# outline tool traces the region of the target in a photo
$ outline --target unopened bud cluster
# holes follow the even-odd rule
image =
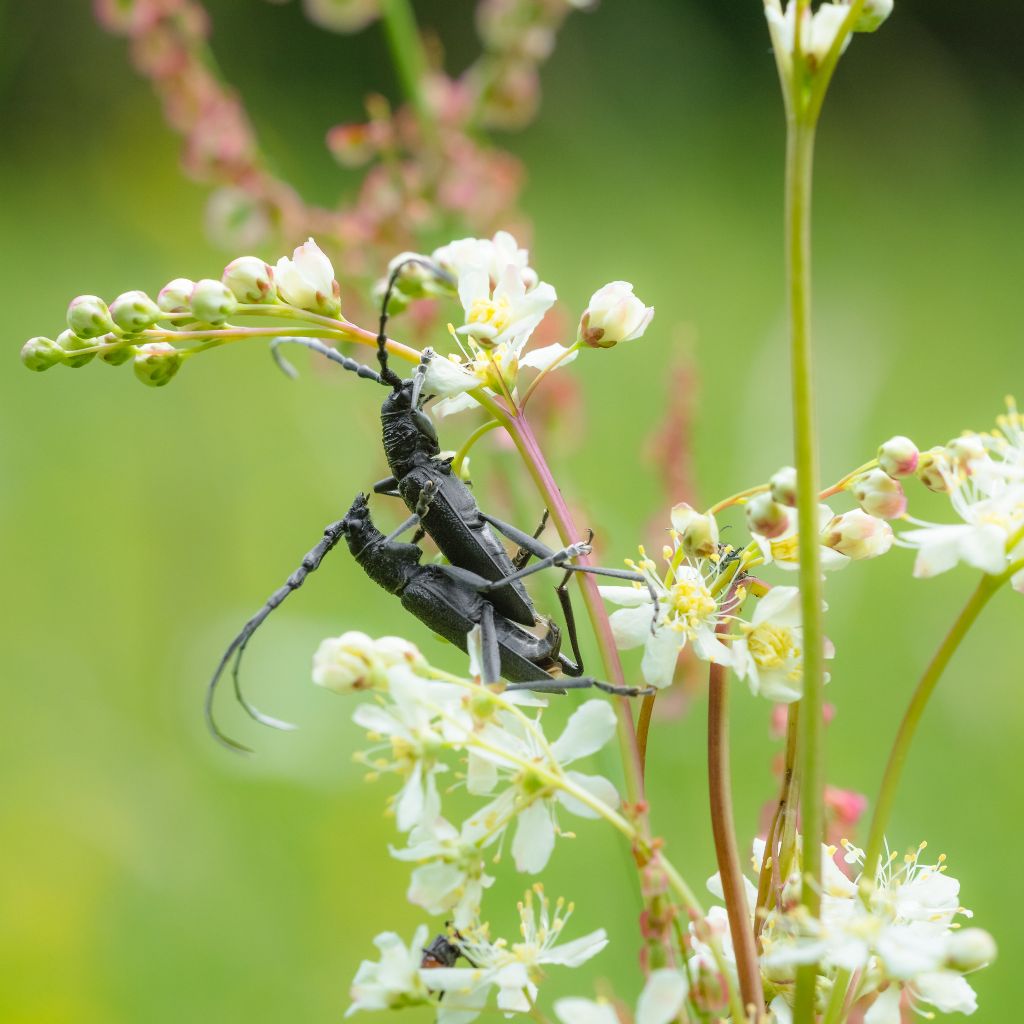
[[[116,297],[109,305],[98,295],[81,295],[72,300],[67,311],[67,328],[54,339],[36,336],[24,344],[20,357],[26,367],[39,373],[59,364],[77,369],[97,358],[113,366],[132,360],[136,378],[148,386],[159,387],[168,384],[194,349],[176,347],[175,341],[203,340],[204,333],[223,328],[234,315],[273,312],[273,307],[282,303],[309,314],[339,316],[339,287],[329,260],[311,239],[295,250],[292,258],[283,257],[274,268],[255,256],[243,256],[228,264],[220,279],[175,278],[159,291],[155,300],[143,290],[130,290]]]

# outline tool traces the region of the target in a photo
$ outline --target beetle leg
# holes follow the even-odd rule
[[[488,601],[483,601],[482,605],[480,622],[481,654],[481,673],[482,681],[486,686],[499,682],[501,677],[500,648],[494,620],[494,608]]]
[[[627,697],[647,696],[653,694],[657,688],[651,686],[639,687],[613,684],[588,676],[582,676],[577,678],[543,679],[533,681],[510,683],[505,688],[510,691],[523,690],[545,693],[554,693],[577,689],[596,688],[613,695]]]
[[[577,676],[581,675],[584,670],[584,664],[579,645],[573,606],[567,584],[571,577],[571,570],[567,569],[560,584],[555,589],[562,609],[566,630],[575,661],[571,667],[564,665],[563,667],[570,675]],[[569,659],[564,659],[566,663]]]
[[[226,736],[217,725],[213,713],[213,706],[218,684],[228,663],[234,658],[232,672],[240,702],[245,710],[254,718],[264,724],[283,729],[293,729],[292,725],[264,715],[241,697],[238,675],[242,654],[252,636],[273,610],[281,604],[289,594],[301,587],[308,575],[317,569],[325,556],[338,542],[344,533],[345,519],[326,526],[322,540],[306,554],[298,568],[292,573],[284,584],[274,592],[259,611],[249,620],[224,653],[208,685],[205,700],[205,715],[208,727],[219,742],[230,749],[251,753],[248,748]]]
[[[513,568],[517,571],[525,566],[534,552],[528,548],[521,546],[518,551],[512,559]],[[547,525],[549,514],[545,508],[539,525],[532,536],[533,540],[537,541]]]
[[[555,553],[552,549],[538,540],[539,536],[547,522],[547,510],[545,510],[544,518],[536,534],[531,535],[505,522],[482,511],[480,513],[481,517],[505,537],[533,556],[543,559],[549,557]]]
[[[419,526],[423,518],[427,513],[436,494],[436,486],[432,480],[428,480],[420,492],[413,514],[404,521],[384,539],[384,543],[390,543],[398,537],[414,527]]]
[[[553,566],[563,566],[568,560],[590,552],[590,544],[583,542],[579,542],[552,553],[534,563],[498,580],[490,582],[479,591],[482,593],[487,593]]]

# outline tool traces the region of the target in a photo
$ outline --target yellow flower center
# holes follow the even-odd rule
[[[672,585],[669,591],[667,603],[669,625],[690,635],[711,619],[717,610],[717,604],[702,577],[696,576],[692,578],[684,577]]]
[[[778,561],[787,562],[794,562],[798,561],[798,548],[799,540],[797,535],[794,534],[788,537],[770,542],[770,548],[773,558]]]
[[[502,296],[501,298],[489,299],[482,298],[474,300],[467,314],[467,324],[484,324],[493,327],[495,331],[499,333],[505,329],[511,321],[511,305],[507,297]]]
[[[764,623],[755,627],[746,626],[748,650],[759,669],[768,671],[783,669],[791,665],[787,677],[794,682],[799,681],[802,676],[801,650],[797,643],[797,639],[792,629],[770,623]]]

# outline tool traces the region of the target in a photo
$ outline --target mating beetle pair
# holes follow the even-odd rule
[[[213,717],[213,701],[219,681],[232,658],[232,676],[238,702],[257,721],[279,728],[291,727],[258,711],[242,696],[239,679],[240,661],[249,640],[268,615],[318,567],[324,557],[344,537],[353,556],[372,580],[400,598],[404,607],[437,634],[466,651],[468,634],[479,626],[482,644],[482,680],[489,684],[506,678],[510,688],[555,693],[592,686],[625,696],[646,694],[650,688],[618,686],[584,675],[567,584],[573,572],[587,572],[652,585],[638,572],[574,564],[572,559],[590,552],[589,542],[579,542],[555,551],[538,541],[546,516],[536,534],[529,534],[482,512],[467,485],[452,470],[450,460],[441,458],[437,433],[423,406],[431,396],[424,392],[429,356],[423,359],[410,379],[402,379],[388,365],[386,330],[388,302],[398,276],[409,262],[421,263],[444,280],[449,277],[439,268],[419,259],[404,261],[393,269],[383,298],[377,346],[378,372],[311,338],[281,337],[272,342],[272,350],[287,373],[295,372],[277,356],[280,344],[304,345],[353,373],[392,389],[381,408],[383,447],[392,475],[373,486],[375,493],[403,498],[412,515],[387,536],[371,522],[367,494],[358,495],[344,518],[327,526],[320,542],[304,557],[300,565],[234,639],[220,661],[207,689],[206,716],[217,740],[234,749],[247,749],[221,732]],[[557,589],[575,662],[560,653],[561,633],[556,624],[536,611],[521,579],[549,567],[562,568],[564,576]],[[416,542],[426,533],[433,539],[449,564],[421,564],[422,551]],[[495,535],[492,527],[520,547],[514,562]],[[415,527],[412,544],[396,539]],[[654,613],[658,599],[652,590]]]

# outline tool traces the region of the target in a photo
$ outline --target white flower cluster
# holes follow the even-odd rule
[[[407,898],[430,914],[445,915],[457,931],[457,949],[471,966],[422,965],[424,930],[409,949],[391,932],[377,937],[380,963],[364,962],[352,987],[353,1010],[414,1005],[443,992],[438,1018],[451,1024],[464,1024],[478,1013],[495,987],[500,1009],[528,1010],[544,964],[578,965],[598,952],[607,942],[603,930],[562,945],[559,937],[571,909],[556,903],[553,915],[541,892],[529,893],[521,908],[522,942],[491,941],[480,919],[481,900],[493,881],[486,868],[510,832],[512,857],[518,870],[535,874],[546,866],[558,836],[560,813],[592,818],[613,814],[620,801],[615,787],[602,776],[583,773],[566,767],[602,748],[614,734],[617,719],[608,701],[588,700],[576,708],[558,738],[549,741],[540,723],[544,700],[527,693],[497,693],[478,683],[433,670],[413,645],[392,636],[375,641],[360,632],[324,640],[314,658],[314,682],[340,693],[368,692],[376,699],[355,708],[354,721],[366,729],[375,746],[357,757],[373,774],[394,773],[403,781],[392,803],[398,831],[409,834],[406,847],[390,850],[395,858],[414,865]],[[488,798],[458,827],[443,816],[437,777],[450,771],[455,760],[465,763],[465,788],[471,796]]]
[[[952,510],[962,522],[954,524],[935,524],[908,518],[918,528],[901,533],[899,542],[919,550],[913,571],[917,577],[932,577],[962,563],[995,576],[1004,572],[1012,564],[1024,556],[1024,421],[1011,399],[1006,414],[997,418],[997,429],[988,434],[968,433],[922,455],[918,476],[932,489],[948,494]],[[1019,591],[1024,591],[1024,569],[1011,576],[1011,585]]]
[[[976,928],[961,930],[954,918],[972,915],[959,904],[959,882],[947,875],[944,855],[931,864],[921,862],[926,843],[901,859],[893,852],[870,881],[859,874],[851,878],[835,863],[835,847],[822,847],[822,900],[820,917],[812,920],[795,900],[800,886],[800,841],[789,878],[783,884],[780,902],[782,909],[772,908],[765,914],[761,940],[764,953],[762,964],[766,991],[776,997],[772,1005],[778,1021],[788,1021],[797,966],[817,962],[825,974],[824,994],[831,990],[830,981],[840,971],[853,973],[853,1000],[870,1004],[865,1017],[866,1024],[900,1024],[902,1003],[923,1012],[926,1005],[943,1012],[972,1013],[976,1007],[975,994],[963,975],[987,965],[995,956],[995,945],[988,933]],[[845,843],[847,865],[863,865],[864,853],[851,844]],[[759,840],[753,846],[753,866],[759,871],[765,855],[765,843]],[[748,902],[753,909],[757,898],[756,888],[748,882]],[[721,897],[721,885],[716,875],[709,883],[710,890]]]
[[[508,232],[500,231],[491,239],[464,238],[436,249],[429,257],[404,252],[391,262],[391,271],[404,264],[397,281],[399,300],[439,294],[440,284],[422,264],[430,262],[451,276],[463,311],[462,324],[451,332],[461,352],[431,360],[426,379],[426,390],[443,399],[433,408],[439,416],[449,415],[479,404],[468,392],[482,387],[499,396],[514,393],[520,370],[527,367],[543,373],[574,360],[583,346],[606,347],[642,336],[655,312],[635,297],[629,282],[613,282],[596,292],[581,319],[576,341],[571,347],[556,343],[525,351],[533,333],[556,300],[555,288],[541,280],[529,264],[529,255]]]

